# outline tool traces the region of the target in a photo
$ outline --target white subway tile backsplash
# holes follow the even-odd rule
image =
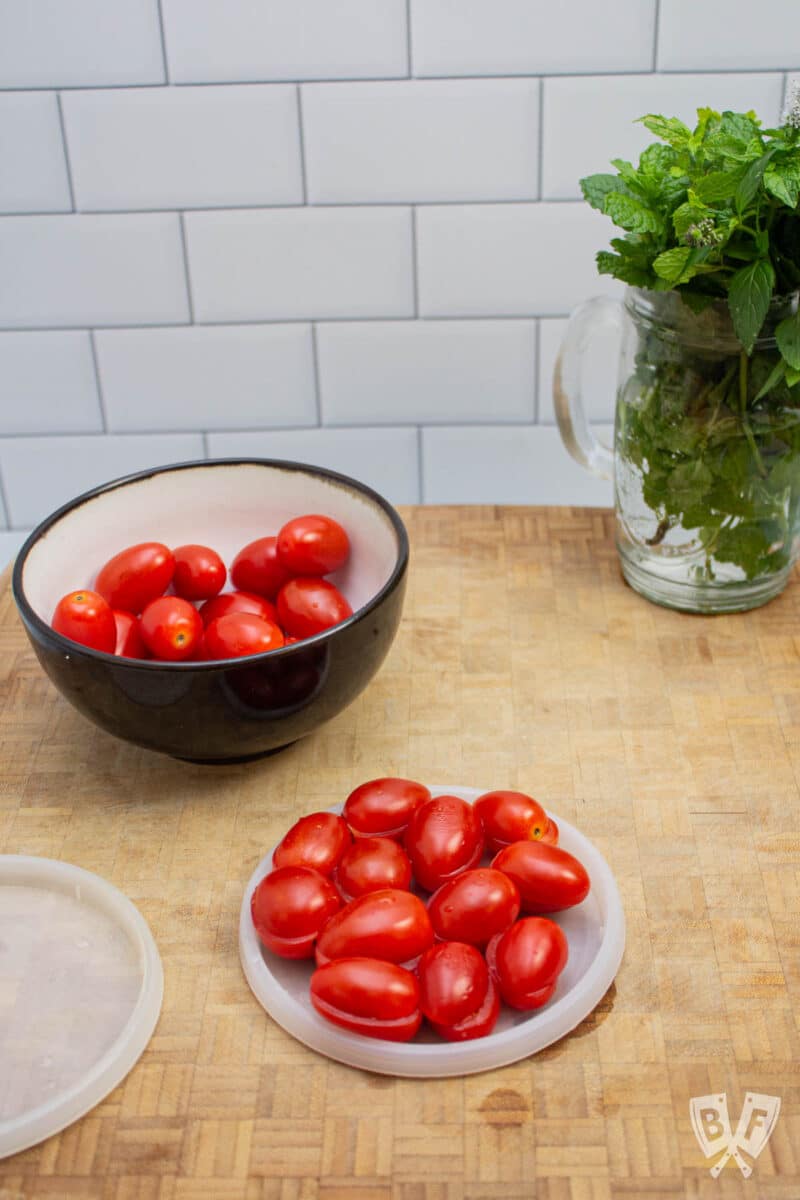
[[[177,82],[256,81],[311,78],[393,77],[407,74],[406,0],[277,0],[162,0],[170,79]]]
[[[157,0],[7,0],[0,0],[0,87],[63,87],[135,83],[159,83],[165,79],[160,37]]]
[[[145,214],[141,215],[76,215],[49,217],[10,217],[0,220],[0,326],[11,328],[23,327],[173,323],[188,320],[189,313],[178,216],[174,214]]]
[[[607,244],[613,228],[609,219],[591,210],[586,204],[559,204],[449,206],[422,208],[417,215],[420,309],[422,316],[504,316],[557,315],[566,313],[588,296],[601,293],[620,294],[620,284],[596,274],[595,253]]]
[[[620,340],[604,331],[588,341],[583,355],[581,384],[583,404],[588,420],[613,425],[619,364]],[[556,419],[553,402],[553,374],[556,360],[568,323],[566,319],[544,319],[540,319],[539,353],[538,421],[543,424],[555,424]]]
[[[317,422],[312,342],[310,325],[295,325],[201,327],[101,331],[95,334],[99,369],[109,427],[114,432],[237,428],[313,425]]]
[[[612,9],[593,0],[573,0],[559,6],[548,0],[411,0],[412,62],[414,75],[477,75],[649,70],[652,64],[655,11],[655,0],[616,0]]]
[[[41,212],[70,211],[72,207],[59,118],[57,96],[51,92],[20,92],[0,94],[0,212]]]
[[[77,208],[82,210],[178,208],[301,203],[302,193],[298,116],[295,88],[283,85],[253,86],[89,90],[65,93],[62,99]]]
[[[612,502],[612,485],[591,475],[572,460],[561,442],[558,430],[552,427],[528,425],[491,427],[431,428],[423,429],[423,495],[425,503],[458,504],[574,504],[610,506]],[[606,442],[610,442],[610,429],[602,428],[596,431]]]
[[[313,203],[535,199],[538,187],[538,80],[472,80],[416,81],[312,84],[302,86],[309,202]]]
[[[356,207],[236,212],[190,213],[186,216],[187,243],[196,319],[201,322],[219,320],[410,316],[413,312],[411,222],[409,209]]]
[[[749,73],[737,75],[638,75],[615,78],[595,77],[548,79],[544,83],[542,196],[546,199],[580,197],[579,178],[597,172],[611,172],[611,158],[637,160],[640,152],[656,138],[642,125],[635,119],[650,112],[676,116],[695,127],[697,106],[746,111],[752,108],[768,126],[779,119],[783,86],[780,74]]]
[[[796,0],[762,0],[756,8],[745,0],[666,0],[661,0],[657,56],[658,70],[714,70],[784,68],[787,62],[787,46],[794,49],[796,62],[800,45],[800,6]]]
[[[103,428],[89,334],[85,332],[48,332],[0,332],[0,376],[3,398],[0,408],[0,435],[96,432]]]
[[[0,466],[12,527],[33,526],[62,504],[100,484],[131,473],[166,464],[204,458],[202,437],[199,433],[178,435],[0,438]]]
[[[521,421],[533,419],[535,380],[535,331],[532,321],[409,321],[405,322],[356,322],[319,324],[317,334],[323,422],[348,425],[480,421]]]
[[[208,436],[209,452],[212,457],[245,456],[273,458],[306,463],[338,471],[369,485],[395,504],[417,503],[419,499],[418,444],[416,430],[409,428],[361,428],[350,429],[328,429],[238,433],[213,433]]]

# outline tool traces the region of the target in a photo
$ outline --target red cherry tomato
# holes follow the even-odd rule
[[[145,608],[140,619],[140,630],[146,646],[153,655],[164,660],[178,661],[190,658],[203,634],[202,621],[197,611],[189,601],[176,596],[167,596],[153,600]]]
[[[358,838],[344,852],[338,864],[335,880],[341,892],[349,899],[374,891],[388,888],[406,890],[410,889],[411,875],[411,864],[402,848],[390,838]]]
[[[207,651],[205,643],[205,638],[204,633],[198,639],[192,652],[186,661],[197,662],[208,661],[210,657]]]
[[[310,637],[346,619],[353,614],[349,603],[333,584],[326,580],[317,578],[293,578],[278,592],[277,607],[280,625],[290,634],[300,638]]]
[[[364,783],[352,791],[345,802],[343,815],[356,837],[369,836],[401,838],[412,815],[421,804],[430,798],[430,791],[420,783],[400,778],[378,778]]]
[[[539,1008],[550,999],[555,989],[558,977],[566,964],[568,956],[567,940],[559,926],[547,918],[529,917],[518,921],[503,933],[495,936],[488,945],[486,955],[489,970],[497,983],[504,1001],[513,1008],[525,1011]]]
[[[315,812],[300,819],[290,828],[274,851],[273,863],[276,868],[301,865],[311,867],[327,877],[331,874],[351,842],[351,836],[346,824],[341,817],[329,812]]]
[[[251,897],[251,915],[260,940],[268,949],[285,958],[313,958],[315,940],[320,932],[341,906],[341,899],[330,881],[318,872],[304,866],[283,867],[272,872],[259,882]]]
[[[429,900],[428,911],[436,936],[444,941],[463,942],[483,949],[491,937],[509,927],[519,915],[520,899],[516,885],[508,876],[499,871],[488,868],[478,868],[460,873],[441,886]]]
[[[422,1019],[419,1003],[419,986],[413,974],[395,964],[366,957],[351,957],[337,960],[318,968],[310,979],[310,996],[315,1009],[326,1019],[351,1031],[362,1035],[394,1041],[407,1041],[418,1031]]]
[[[546,828],[540,839],[543,843],[557,845],[559,838],[559,830],[556,822],[550,817]]]
[[[114,654],[120,656],[134,658],[145,659],[150,656],[142,638],[138,619],[133,614],[119,610],[113,610],[117,636]]]
[[[218,554],[211,548],[196,544],[189,544],[176,548],[174,552],[175,565],[173,585],[176,594],[190,600],[203,600],[216,596],[225,584],[227,573],[224,563]]]
[[[204,625],[208,627],[212,621],[235,612],[247,612],[261,617],[265,620],[278,624],[278,617],[276,608],[271,602],[258,595],[237,591],[213,597],[200,606],[199,612]]]
[[[514,842],[530,839],[540,839],[547,828],[548,818],[542,806],[530,796],[520,792],[499,790],[484,794],[475,801],[474,807],[482,822],[488,848],[496,852],[504,846]]]
[[[71,640],[91,648],[113,654],[115,650],[117,635],[116,623],[111,609],[102,595],[86,589],[67,594],[58,601],[51,623],[53,629]]]
[[[322,576],[335,571],[347,561],[350,551],[349,539],[345,530],[333,519],[322,515],[312,514],[295,518],[282,527],[277,536],[277,554],[282,565],[292,576]]]
[[[420,986],[420,1006],[424,1016],[435,1024],[449,1026],[457,1024],[480,1008],[485,998],[489,982],[489,972],[484,958],[475,947],[459,942],[447,941],[433,946],[424,953],[416,967]]]
[[[520,895],[522,911],[535,914],[557,912],[579,904],[589,892],[590,882],[586,869],[576,858],[558,846],[536,841],[515,843],[500,851],[493,860],[491,867],[508,875],[516,885]]]
[[[472,806],[458,797],[446,795],[428,800],[417,808],[410,819],[405,836],[405,847],[410,859],[415,879],[425,890],[434,891],[450,878],[477,865],[481,858],[484,847],[483,831],[480,821]]]
[[[235,587],[241,591],[258,594],[274,600],[279,590],[290,578],[291,574],[279,561],[277,553],[277,537],[267,536],[255,540],[247,545],[236,555],[231,566],[231,579]]]
[[[497,1021],[500,1010],[500,999],[497,987],[490,975],[483,1003],[476,1011],[459,1022],[449,1026],[431,1022],[433,1030],[440,1036],[450,1041],[461,1041],[482,1037],[491,1033]]]
[[[495,1026],[500,1010],[499,994],[482,955],[473,947],[459,942],[446,942],[434,946],[424,954],[417,968],[420,981],[420,1007],[439,1036],[450,1041],[461,1041],[486,1036]]]
[[[350,957],[369,957],[397,963],[409,963],[419,957],[433,942],[433,931],[425,906],[418,897],[407,891],[392,889],[381,889],[353,899],[329,922],[318,942],[316,953],[318,966],[335,959]]]
[[[205,629],[204,644],[206,653],[210,659],[221,659],[258,654],[281,648],[284,644],[283,634],[278,625],[251,613],[233,612],[212,621]]]
[[[172,581],[174,570],[174,555],[165,545],[155,542],[136,544],[124,550],[107,561],[97,575],[95,590],[102,595],[110,607],[138,614],[153,600],[162,595]]]

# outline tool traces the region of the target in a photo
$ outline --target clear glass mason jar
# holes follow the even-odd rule
[[[790,388],[781,369],[774,334],[776,324],[797,309],[797,295],[773,302],[752,354],[748,357],[734,332],[725,301],[715,301],[701,313],[693,313],[677,292],[654,292],[628,287],[623,303],[601,296],[585,302],[570,319],[554,371],[554,404],[562,439],[574,458],[599,476],[614,479],[617,541],[623,574],[633,588],[654,602],[686,611],[712,613],[749,609],[769,601],[783,589],[800,549],[800,382]],[[582,360],[589,341],[603,334],[621,337],[613,452],[598,441],[587,422],[581,399]]]

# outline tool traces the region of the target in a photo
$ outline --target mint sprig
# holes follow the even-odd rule
[[[637,165],[620,159],[611,162],[617,173],[595,174],[580,181],[586,202],[610,217],[621,231],[597,257],[598,271],[662,296],[652,298],[653,325],[640,328],[633,380],[620,390],[616,442],[621,471],[632,467],[640,477],[642,499],[652,515],[652,529],[645,541],[654,547],[678,527],[705,553],[698,580],[714,578],[720,564],[734,564],[748,580],[789,567],[800,525],[800,312],[793,297],[800,289],[800,90],[779,129],[764,129],[754,114],[699,108],[694,130],[676,118],[650,114],[640,120],[660,140],[644,150]],[[679,303],[698,315],[716,301],[727,305],[735,337],[716,354],[702,350],[702,326]],[[658,333],[659,312],[669,325],[699,330],[683,347]],[[775,341],[757,343],[766,323]],[[709,314],[707,329],[721,330],[717,314]]]
[[[580,181],[586,202],[610,217],[624,232],[624,238],[612,240],[613,251],[601,251],[597,257],[598,270],[625,282],[657,291],[676,289],[694,311],[700,311],[714,299],[726,298],[736,334],[749,355],[774,297],[792,294],[800,285],[800,100],[796,98],[782,126],[764,130],[755,114],[699,108],[694,130],[675,118],[650,113],[639,120],[662,141],[648,146],[636,166],[620,158],[612,163],[618,173],[590,175]],[[779,327],[778,344],[788,367],[800,369],[797,322],[792,316]]]

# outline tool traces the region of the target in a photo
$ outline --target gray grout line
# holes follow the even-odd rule
[[[73,214],[76,210],[75,195],[72,171],[67,139],[61,96],[60,92],[56,92],[57,107],[67,176],[71,207]]]
[[[302,194],[302,202],[304,206],[308,204],[307,174],[304,127],[301,86],[299,84],[295,85],[298,126],[300,163]]]
[[[162,0],[157,0],[157,7],[160,35],[161,46],[165,80],[168,86],[170,82],[167,50],[162,7]]]
[[[660,32],[660,0],[655,0],[654,23],[652,58],[652,69],[655,73],[658,69],[657,67],[658,53],[658,47]]]
[[[315,396],[317,427],[321,427],[323,423],[322,414],[321,382],[320,377],[316,323],[312,322],[311,327],[312,362]]]
[[[412,270],[413,308],[413,314],[415,319],[419,317],[419,262],[417,232],[417,221],[416,206],[412,206],[411,210]]]
[[[418,477],[418,491],[419,503],[424,504],[425,500],[424,454],[423,439],[423,431],[422,426],[417,426],[417,445]]]
[[[185,272],[185,279],[189,311],[190,325],[195,323],[194,305],[191,278],[186,231],[184,217],[182,210],[179,214],[180,233]]]
[[[555,422],[539,423],[512,418],[506,419],[495,417],[482,420],[461,418],[451,421],[430,421],[420,425],[400,421],[382,422],[345,423],[328,422],[321,426],[307,425],[227,427],[203,431],[193,428],[140,429],[119,431],[63,431],[40,433],[0,433],[0,443],[18,440],[36,441],[69,440],[96,440],[113,439],[123,441],[130,438],[145,437],[159,438],[180,436],[201,437],[205,446],[210,435],[245,436],[267,433],[313,434],[324,431],[368,431],[377,432],[433,429],[476,428],[485,429],[532,428],[555,428]],[[613,423],[613,416],[594,423],[605,426]]]
[[[44,84],[0,88],[0,93],[44,91],[58,89],[62,91],[95,90],[93,91],[172,87],[205,87],[274,86],[310,83],[343,83],[408,82],[408,75],[385,75],[373,76],[308,77],[232,79],[139,83],[77,84],[72,85]],[[498,81],[519,79],[528,81],[540,77],[563,79],[595,77],[601,79],[612,79],[616,77],[645,77],[654,74],[651,67],[641,69],[569,71],[565,72],[533,70],[529,72],[477,74],[473,73],[438,75],[416,75],[411,78],[421,81]],[[772,66],[750,67],[741,66],[733,68],[660,68],[658,74],[682,76],[771,74],[776,76],[786,70],[795,71],[796,67],[777,67]]]
[[[318,324],[332,324],[409,323],[415,320],[412,313],[399,316],[370,315],[326,317],[305,316],[301,317],[220,319],[195,322],[140,322],[135,325],[117,324],[104,325],[93,321],[92,328],[96,331],[112,330],[116,332],[161,329],[176,330],[249,326],[270,326],[306,324],[312,321]],[[422,322],[435,322],[439,321],[460,322],[487,321],[521,322],[539,319],[563,319],[570,315],[567,310],[553,312],[537,312],[494,314],[424,314],[418,319]],[[78,325],[41,325],[0,327],[0,336],[4,333],[56,333],[70,331],[87,331],[86,323]]]
[[[204,458],[209,459],[211,456],[209,446],[209,433],[205,431],[201,433]]]
[[[523,206],[534,207],[541,203],[585,205],[585,201],[579,196],[571,196],[507,198],[434,200],[411,201],[407,199],[394,201],[378,200],[358,200],[342,202],[274,203],[231,205],[208,207],[197,206],[142,208],[92,209],[82,208],[79,215],[92,216],[115,216],[156,215],[180,213],[218,213],[222,215],[233,213],[251,212],[255,213],[284,211],[297,213],[306,209],[313,211],[377,208],[396,209],[415,207],[437,208],[503,206]],[[72,216],[69,210],[17,210],[9,212],[0,212],[0,218],[51,217]]]
[[[411,14],[411,0],[406,0],[406,39],[407,61],[407,73],[409,78],[413,78],[413,62]]]
[[[545,92],[544,78],[539,78],[538,98],[539,102],[538,121],[538,147],[537,170],[538,185],[537,196],[538,201],[542,201],[543,191],[544,155],[544,114]]]
[[[94,329],[89,329],[89,334],[90,350],[92,359],[103,433],[108,433],[108,417],[98,360]]]

